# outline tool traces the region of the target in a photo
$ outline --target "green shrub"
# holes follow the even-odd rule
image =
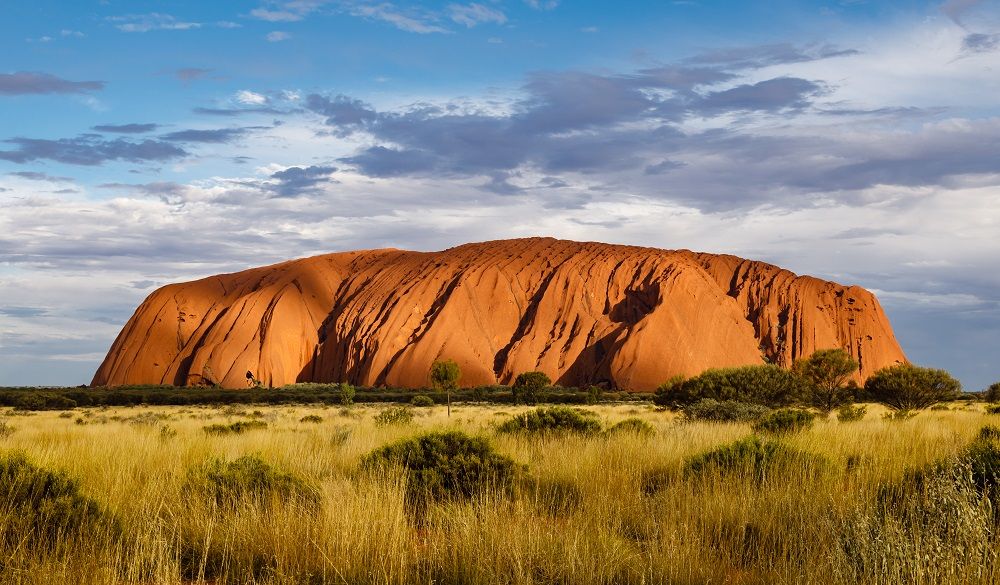
[[[591,413],[583,413],[573,408],[562,406],[542,407],[512,417],[498,426],[498,431],[506,433],[526,432],[533,433],[568,433],[591,434],[599,432],[601,428],[600,422]]]
[[[1000,487],[1000,447],[997,443],[998,429],[994,427],[987,427],[980,430],[980,438],[974,441],[961,455],[961,459],[969,464],[971,471],[971,478],[973,483],[981,493],[990,495],[993,500],[995,506],[1000,504],[1000,496],[997,492]],[[984,434],[991,438],[983,438]],[[1000,512],[1000,507],[995,511]]]
[[[639,418],[628,418],[619,422],[607,429],[606,433],[609,435],[622,434],[629,434],[643,436],[651,436],[655,434],[655,430],[651,424]]]
[[[406,425],[412,423],[414,416],[412,409],[402,406],[386,408],[378,413],[374,418],[374,423],[378,426]]]
[[[697,402],[704,399],[713,399],[719,401],[736,401],[774,407],[788,406],[800,401],[805,394],[806,386],[800,377],[778,366],[768,364],[764,365],[716,369],[710,369],[697,376],[687,379],[674,378],[663,385],[656,391],[654,402],[662,406],[679,407]]]
[[[300,420],[301,423],[310,423],[317,424],[323,422],[323,417],[319,415],[312,414],[310,415],[303,416]]]
[[[540,371],[523,372],[517,376],[511,388],[515,403],[536,404],[538,399],[538,394],[546,388],[551,385],[551,379],[544,373]]]
[[[0,550],[10,543],[18,543],[22,546],[53,545],[58,541],[87,530],[116,528],[116,524],[105,515],[94,501],[82,494],[78,483],[63,472],[51,471],[34,465],[22,453],[0,455],[0,513],[5,519],[0,525]]]
[[[815,417],[815,413],[800,409],[782,409],[773,412],[762,418],[753,425],[753,430],[757,432],[763,432],[775,434],[788,434],[798,432],[810,428],[813,424]]]
[[[263,429],[267,427],[267,422],[256,420],[240,421],[229,424],[216,424],[208,425],[203,427],[204,432],[211,435],[218,435],[241,434],[251,430]]]
[[[837,410],[837,420],[843,423],[852,422],[863,420],[867,413],[867,407],[855,405],[844,405]]]
[[[458,431],[430,432],[420,436],[404,439],[377,449],[365,455],[361,461],[361,470],[366,471],[382,470],[396,468],[402,469],[406,477],[406,495],[408,503],[420,507],[431,501],[470,499],[489,490],[502,490],[510,488],[517,468],[513,460],[495,452],[486,438],[470,436]]]
[[[883,413],[882,418],[884,421],[891,422],[903,422],[911,419],[916,416],[916,412],[909,410],[891,410],[888,412]]]
[[[449,359],[445,360],[435,361],[432,365],[429,375],[432,387],[439,390],[445,390],[450,391],[458,388],[458,383],[461,377],[461,370],[458,364],[454,360]]]
[[[994,404],[986,407],[986,413],[989,414],[993,415],[1000,414],[1000,404]]]
[[[719,401],[714,399],[703,399],[682,408],[682,413],[686,419],[694,421],[737,422],[752,422],[758,420],[769,413],[771,409],[765,406],[732,400]]]
[[[822,412],[827,413],[838,407],[853,402],[857,387],[851,378],[858,370],[858,364],[845,350],[838,348],[817,351],[807,358],[802,358],[795,361],[792,368],[793,373],[801,377],[806,385],[807,401]]]
[[[981,428],[977,436],[978,440],[993,441],[1000,440],[1000,428],[993,425],[987,425]]]
[[[775,440],[763,440],[755,435],[690,457],[684,464],[684,473],[693,476],[701,476],[713,473],[722,475],[735,474],[744,474],[761,481],[773,473],[786,473],[793,470],[800,470],[808,473],[816,471],[826,466],[826,460],[820,456],[800,451]]]
[[[280,471],[258,457],[247,455],[231,461],[214,460],[189,472],[185,488],[188,492],[201,495],[221,506],[235,507],[246,501],[261,504],[273,501],[296,501],[314,505],[319,503],[319,492],[317,488],[298,476],[288,472]]]
[[[960,383],[943,370],[919,367],[908,364],[899,364],[878,370],[865,382],[865,392],[874,400],[894,410],[901,411],[908,411],[924,409],[938,403],[953,400],[959,397],[961,388]]]
[[[1000,403],[1000,381],[992,384],[987,388],[983,392],[983,399],[991,403]]]
[[[431,397],[424,395],[418,395],[411,398],[410,404],[415,407],[430,407],[434,406],[435,402]]]
[[[352,406],[356,393],[355,387],[346,383],[341,383],[337,385],[337,391],[340,403],[344,406]]]

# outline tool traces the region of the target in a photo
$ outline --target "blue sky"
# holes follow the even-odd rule
[[[85,384],[131,311],[157,285],[316,253],[389,246],[433,251],[469,241],[539,235],[731,253],[877,291],[910,359],[951,370],[973,391],[1000,378],[995,349],[1000,345],[1000,123],[1000,1],[968,0],[941,2],[644,2],[502,1],[414,3],[365,1],[129,2],[11,2],[0,19],[0,385]]]

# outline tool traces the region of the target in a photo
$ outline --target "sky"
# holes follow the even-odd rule
[[[1000,74],[1000,0],[790,2],[495,0],[414,3],[358,0],[161,1],[4,2],[0,24],[0,385],[86,385],[135,306],[159,285],[321,253],[387,247],[434,251],[472,241],[541,236],[733,254],[876,292],[910,361],[951,371],[972,392],[1000,379]]]

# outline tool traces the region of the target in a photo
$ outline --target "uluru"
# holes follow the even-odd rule
[[[420,387],[428,385],[428,371],[434,360],[453,359],[461,366],[463,386],[509,383],[521,372],[539,370],[564,387],[601,384],[618,389],[649,392],[674,375],[695,375],[709,368],[773,362],[785,367],[818,349],[844,348],[858,361],[858,382],[884,366],[907,361],[875,296],[864,288],[837,284],[735,256],[544,238],[533,238],[468,244],[433,253],[385,249],[333,253],[162,287],[151,294],[128,320],[93,379],[93,385],[160,384],[246,388],[248,373],[268,387],[301,382],[346,382],[363,386]]]

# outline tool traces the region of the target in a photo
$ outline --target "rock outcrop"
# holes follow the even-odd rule
[[[269,386],[309,381],[409,387],[425,387],[431,362],[449,357],[461,365],[463,386],[509,383],[519,372],[541,370],[566,387],[602,382],[616,388],[648,392],[675,374],[694,375],[708,368],[762,363],[764,359],[786,366],[820,348],[843,347],[859,362],[858,382],[879,368],[906,360],[875,296],[861,287],[844,286],[733,256],[536,238],[470,244],[431,254],[390,249],[328,254],[159,288],[146,299],[124,327],[95,376],[93,385],[153,384],[247,386],[247,373]]]

